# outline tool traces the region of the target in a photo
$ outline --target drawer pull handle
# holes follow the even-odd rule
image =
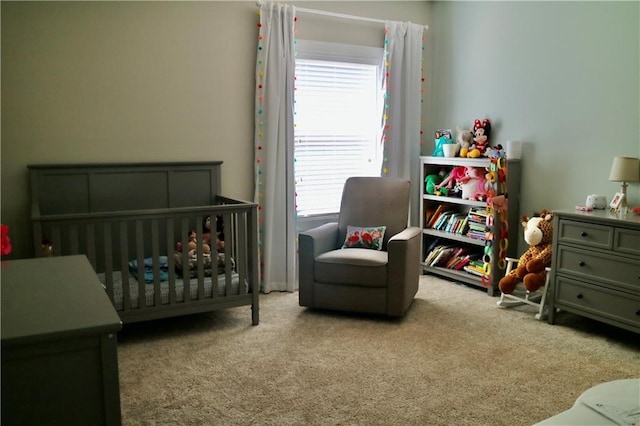
[[[581,234],[582,237],[586,237],[588,235],[586,231],[582,231]]]
[[[580,267],[583,267],[587,264],[583,261],[580,261],[579,264]]]
[[[577,299],[582,299],[584,296],[580,293],[579,293],[576,295]]]

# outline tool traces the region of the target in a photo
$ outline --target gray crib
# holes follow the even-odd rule
[[[122,321],[126,323],[204,312],[247,305],[251,305],[253,326],[259,323],[259,283],[257,233],[257,204],[220,196],[222,161],[210,162],[134,163],[102,164],[44,164],[28,166],[31,182],[31,215],[35,256],[86,255],[96,272]],[[203,225],[208,217],[213,223],[211,231],[212,242],[209,246],[202,242],[207,232]],[[224,248],[215,245],[217,230],[224,239]],[[190,233],[195,233],[196,248],[188,249]]]

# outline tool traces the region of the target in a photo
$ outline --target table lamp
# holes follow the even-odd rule
[[[629,182],[636,182],[640,181],[640,159],[632,157],[625,157],[619,156],[614,158],[611,169],[609,179],[610,181],[621,182],[621,189],[622,197],[615,209],[617,213],[626,214],[628,207],[626,190]]]

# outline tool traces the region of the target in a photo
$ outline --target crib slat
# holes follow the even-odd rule
[[[197,216],[196,221],[196,254],[197,276],[197,300],[202,300],[204,295],[204,268],[203,245],[203,230],[204,216]]]
[[[120,267],[122,283],[123,311],[127,312],[131,310],[131,297],[129,281],[129,277],[128,260],[129,256],[128,251],[128,234],[127,229],[128,225],[126,221],[120,221]]]
[[[69,240],[70,253],[68,254],[74,255],[79,254],[78,233],[77,226],[75,225],[70,225],[69,227],[69,231],[68,233],[70,241]]]
[[[63,255],[62,249],[62,245],[60,228],[57,226],[52,226],[51,229],[51,235],[53,247],[53,251],[54,255],[59,256]]]
[[[95,232],[93,223],[88,223],[85,228],[86,248],[86,255],[90,263],[95,270],[97,269],[96,260],[96,256],[95,243],[96,239],[95,236]]]
[[[144,233],[142,220],[135,220],[135,227],[136,250],[137,270],[138,292],[138,309],[143,310],[147,307],[144,271]]]
[[[35,257],[40,257],[44,256],[43,250],[37,248],[42,246],[42,242],[43,242],[42,238],[43,236],[41,223],[38,221],[33,221],[33,241],[35,249]]]
[[[232,294],[232,258],[234,251],[235,243],[234,245],[235,236],[235,232],[229,232],[233,226],[231,214],[225,213],[223,215],[223,227],[222,231],[225,235],[225,240],[229,240],[229,244],[227,246],[227,241],[225,241],[225,296],[228,296]]]
[[[183,295],[183,302],[187,303],[191,300],[190,289],[190,279],[189,260],[188,247],[186,241],[184,240],[185,236],[188,236],[190,231],[187,217],[183,217],[181,221],[181,235],[183,239],[182,250],[182,257]]]
[[[218,241],[217,232],[217,222],[218,218],[215,212],[212,212],[211,215],[212,221],[215,220],[211,225],[211,281],[212,285],[211,292],[212,290],[211,297],[215,299],[220,297],[219,285],[218,262],[218,258],[219,254],[217,242]]]
[[[110,222],[104,222],[102,227],[103,237],[104,264],[105,284],[107,288],[107,293],[112,302],[115,303],[114,295],[113,276],[113,267],[112,263],[113,261],[111,226]]]
[[[153,266],[154,305],[159,307],[162,303],[161,296],[160,257],[159,246],[159,225],[157,219],[153,219],[151,222],[151,226],[150,230],[151,234],[151,251]]]
[[[169,294],[168,296],[169,304],[172,305],[176,303],[175,285],[176,283],[175,258],[174,256],[175,246],[173,241],[174,235],[174,217],[168,217],[166,221],[167,252],[168,260],[168,276]]]

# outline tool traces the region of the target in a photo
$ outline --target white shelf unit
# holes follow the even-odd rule
[[[460,234],[427,228],[425,221],[425,212],[444,203],[452,206],[461,213],[467,213],[471,207],[486,207],[486,202],[468,200],[457,197],[442,196],[427,194],[425,187],[425,176],[432,174],[436,174],[443,168],[449,170],[457,166],[467,166],[488,168],[490,164],[489,158],[476,158],[472,159],[455,157],[441,157],[421,156],[421,192],[420,215],[423,232],[422,256],[424,273],[435,274],[456,281],[484,288],[481,278],[465,271],[439,267],[427,266],[424,262],[427,253],[427,249],[436,238],[440,244],[449,244],[468,248],[475,252],[480,253],[484,251],[485,241],[473,238]],[[518,257],[517,250],[519,235],[523,232],[520,225],[519,208],[520,160],[507,160],[507,192],[508,208],[507,219],[509,227],[507,238],[508,242],[507,257]],[[500,232],[494,232],[494,240],[492,246],[492,280],[486,290],[489,296],[499,295],[498,282],[503,275],[505,271],[500,269],[497,261],[499,254]],[[496,216],[493,223],[500,224]]]

